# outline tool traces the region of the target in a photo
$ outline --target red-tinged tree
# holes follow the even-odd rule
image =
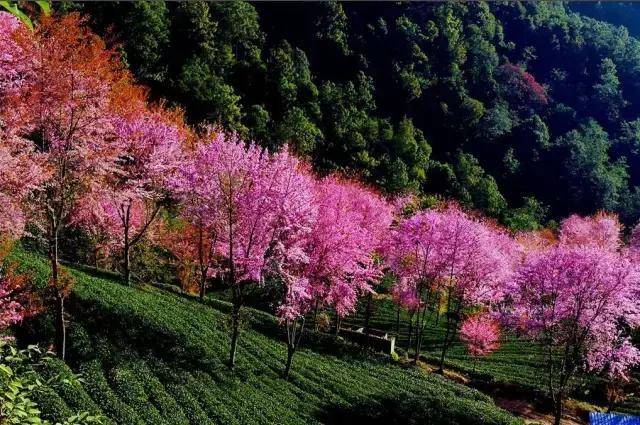
[[[26,222],[25,205],[29,195],[46,177],[40,158],[36,153],[33,145],[28,141],[16,135],[13,129],[0,123],[0,206],[0,236],[14,239],[21,236]],[[11,35],[15,32],[27,32],[26,28],[12,15],[0,11],[0,34],[4,34],[0,41],[0,106],[20,87],[22,79],[28,74],[28,68],[14,58],[20,51],[17,43]]]
[[[521,232],[515,235],[515,240],[517,243],[516,247],[520,252],[521,256],[525,255],[527,252],[538,251],[542,251],[553,247],[557,242],[557,238],[554,232],[549,229],[542,229],[540,230]]]
[[[371,282],[381,277],[381,265],[375,257],[392,219],[392,208],[384,198],[356,182],[333,176],[329,176],[316,183],[312,201],[317,209],[318,214],[302,244],[286,251],[300,256],[302,260],[289,261],[304,267],[287,267],[298,272],[289,277],[286,296],[278,311],[281,321],[286,322],[288,339],[288,355],[285,370],[285,377],[289,374],[292,359],[303,332],[305,316],[312,308],[321,306],[334,308],[336,315],[336,333],[339,329],[340,319],[354,311],[358,296],[372,291]]]
[[[510,90],[510,96],[520,102],[532,102],[536,104],[546,105],[549,100],[546,90],[541,84],[537,82],[533,75],[514,64],[507,63],[499,67],[497,71],[497,77],[503,81],[505,86]]]
[[[28,141],[12,136],[11,140],[4,138],[0,129],[0,235],[14,239],[20,237],[23,233],[27,217],[29,196],[47,177],[41,166],[40,156],[34,152],[33,147]]]
[[[488,314],[484,313],[480,313],[468,317],[462,324],[460,328],[460,339],[465,345],[470,356],[474,357],[474,371],[478,357],[486,356],[498,349],[499,347],[500,328],[498,322]]]
[[[554,403],[555,424],[559,424],[562,416],[564,399],[577,374],[586,371],[606,371],[615,376],[624,377],[629,367],[640,362],[640,353],[621,332],[620,323],[636,327],[640,322],[638,311],[638,267],[623,253],[594,245],[567,246],[559,245],[543,251],[531,252],[516,273],[514,283],[506,287],[511,307],[508,317],[517,330],[532,338],[540,344],[543,350],[549,391]]]
[[[180,170],[173,185],[191,192],[197,208],[202,209],[198,216],[203,218],[208,229],[215,229],[217,241],[216,251],[225,259],[222,265],[224,279],[232,290],[232,332],[229,365],[232,369],[235,365],[241,310],[244,304],[244,295],[247,285],[262,282],[265,271],[272,273],[277,269],[274,264],[288,273],[286,269],[293,260],[300,257],[299,243],[314,215],[314,207],[311,201],[312,188],[311,179],[302,172],[307,167],[286,151],[270,154],[251,143],[246,144],[235,136],[214,131],[210,131],[193,156]]]
[[[4,336],[5,331],[11,326],[36,313],[40,310],[40,303],[31,287],[31,283],[26,275],[18,273],[14,264],[7,261],[7,255],[11,247],[11,244],[8,239],[1,243],[0,250],[0,339]]]
[[[114,112],[133,111],[143,103],[141,91],[132,86],[130,76],[119,62],[117,53],[105,47],[104,43],[85,26],[83,21],[76,13],[59,18],[41,17],[39,24],[33,32],[19,26],[4,35],[0,53],[0,115],[6,136],[26,139],[40,157],[47,177],[35,192],[30,203],[32,220],[45,235],[49,243],[49,254],[51,266],[51,282],[56,314],[56,346],[59,357],[64,358],[66,338],[64,297],[67,291],[62,285],[67,279],[61,279],[58,258],[58,240],[63,229],[68,225],[71,214],[82,194],[90,190],[108,168],[115,153],[112,144]]]
[[[217,241],[215,232],[210,233],[203,220],[195,220],[195,224],[191,221],[194,217],[188,215],[183,211],[179,218],[170,222],[165,222],[161,227],[155,240],[172,254],[177,261],[178,274],[183,290],[199,293],[200,301],[204,299],[208,280],[216,276],[222,259],[217,254]]]

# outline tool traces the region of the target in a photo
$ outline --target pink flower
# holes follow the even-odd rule
[[[593,244],[583,243],[578,246],[560,245],[545,251],[531,253],[517,272],[514,285],[509,286],[509,298],[512,303],[511,317],[519,330],[548,346],[569,347],[571,353],[584,353],[586,363],[591,370],[601,370],[607,367],[616,375],[624,376],[624,371],[640,359],[618,332],[617,324],[621,321],[636,327],[640,322],[637,302],[639,277],[637,265],[622,252],[611,251],[611,244]]]
[[[574,214],[562,222],[559,234],[559,244],[567,246],[593,246],[612,251],[618,250],[621,246],[621,225],[618,220],[617,216],[613,214],[600,213],[594,216],[582,217]]]
[[[500,329],[498,323],[487,314],[483,313],[472,316],[463,323],[460,330],[460,340],[465,344],[470,355],[475,357],[487,355],[499,348],[499,343]]]

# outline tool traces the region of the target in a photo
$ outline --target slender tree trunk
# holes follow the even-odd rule
[[[413,360],[414,364],[417,364],[419,358],[420,352],[419,341],[420,343],[420,324],[421,308],[419,307],[417,311],[415,329],[414,355],[414,359]]]
[[[233,288],[234,294],[233,300],[232,317],[232,334],[230,350],[229,367],[232,371],[235,367],[237,344],[239,336],[239,329],[240,315],[241,305],[239,301],[239,296],[234,293],[238,290],[235,288]]]
[[[149,227],[155,219],[160,209],[160,205],[156,205],[150,217],[138,232],[131,234],[130,224],[131,210],[131,200],[129,200],[124,211],[122,216],[124,232],[123,263],[123,278],[124,282],[128,287],[131,283],[130,258],[130,250],[142,239]]]
[[[368,292],[367,298],[367,302],[366,306],[365,315],[364,332],[366,336],[366,343],[367,347],[369,345],[370,323],[370,322],[372,311],[371,312],[372,306],[372,294]]]
[[[427,314],[430,296],[430,290],[429,290],[423,303],[422,307],[419,306],[417,311],[416,332],[415,349],[414,358],[414,362],[416,365],[420,357],[426,314]],[[419,295],[419,299],[422,301],[424,290],[420,288]]]
[[[410,349],[412,345],[413,327],[413,318],[415,314],[415,312],[411,312],[411,313],[409,317],[408,338],[406,349],[408,355]]]
[[[125,237],[125,240],[123,252],[123,279],[124,283],[128,286],[131,284],[130,271],[130,248],[127,237]]]
[[[446,330],[440,359],[438,373],[443,374],[444,372],[444,363],[446,354],[448,347],[448,341],[449,339],[451,326],[450,321],[450,317],[449,315],[447,319]]]
[[[554,425],[560,425],[561,423],[562,416],[563,412],[563,407],[564,397],[562,392],[559,392],[556,398],[554,408]]]
[[[400,330],[400,307],[398,304],[396,314],[396,325],[395,327],[396,329],[395,334],[396,332],[396,337],[399,338]]]
[[[290,378],[289,377],[290,372],[292,364],[293,356],[295,351],[295,347],[293,347],[290,345],[288,345],[287,354],[287,359],[285,368],[283,376],[286,379]]]
[[[199,297],[200,301],[203,301],[205,296],[206,282],[206,274],[201,274],[199,286]]]
[[[452,318],[451,309],[451,290],[449,290],[447,297],[447,312],[446,329],[441,355],[438,373],[443,374],[444,372],[444,364],[446,353],[449,347],[450,342],[453,338],[452,333],[452,324],[457,329],[457,318],[459,314],[460,309],[459,305],[454,313],[456,318]]]
[[[64,361],[66,353],[66,326],[64,318],[65,314],[64,297],[62,289],[59,285],[58,241],[58,228],[52,225],[52,236],[49,242],[51,277],[51,284],[53,288],[55,301],[55,343],[57,356]]]
[[[199,294],[200,301],[204,301],[206,282],[206,277],[207,272],[205,264],[204,254],[203,239],[203,226],[200,222],[198,230],[199,235],[198,250],[198,256],[200,271]]]
[[[317,331],[319,330],[317,318],[319,306],[319,302],[317,298],[315,301],[313,318],[314,330]]]
[[[338,336],[339,336],[340,329],[341,325],[341,321],[339,316],[336,312],[335,319],[335,335]]]
[[[287,321],[287,359],[283,375],[284,380],[288,380],[292,364],[293,357],[299,345],[304,331],[305,325],[305,318],[302,316],[300,325],[298,327],[298,320],[291,321]]]

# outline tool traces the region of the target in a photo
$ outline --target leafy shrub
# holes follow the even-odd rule
[[[60,374],[51,374],[51,367],[57,367],[56,361],[50,357],[36,346],[31,346],[23,350],[18,350],[5,339],[0,339],[0,418],[3,424],[19,424],[50,425],[49,420],[62,420],[64,425],[74,425],[105,424],[109,422],[103,417],[86,412],[74,414],[61,397],[57,394],[56,390],[64,390],[67,385],[79,385],[75,374],[67,373],[65,377]],[[39,370],[43,370],[46,380],[39,374]]]

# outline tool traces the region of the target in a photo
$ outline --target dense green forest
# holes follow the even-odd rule
[[[94,29],[122,47],[123,55],[138,79],[152,88],[152,95],[184,106],[191,122],[206,119],[237,131],[271,148],[288,142],[301,154],[308,155],[320,170],[340,170],[359,175],[388,192],[415,190],[423,194],[458,198],[464,205],[481,209],[514,228],[533,228],[574,211],[586,214],[602,209],[618,212],[626,223],[634,223],[640,216],[640,43],[626,28],[590,18],[587,14],[622,25],[625,9],[636,10],[632,5],[618,4],[614,8],[547,3],[344,3],[326,2],[309,4],[232,2],[210,3],[196,1],[180,3],[153,2],[64,4],[64,8],[84,11]]]

